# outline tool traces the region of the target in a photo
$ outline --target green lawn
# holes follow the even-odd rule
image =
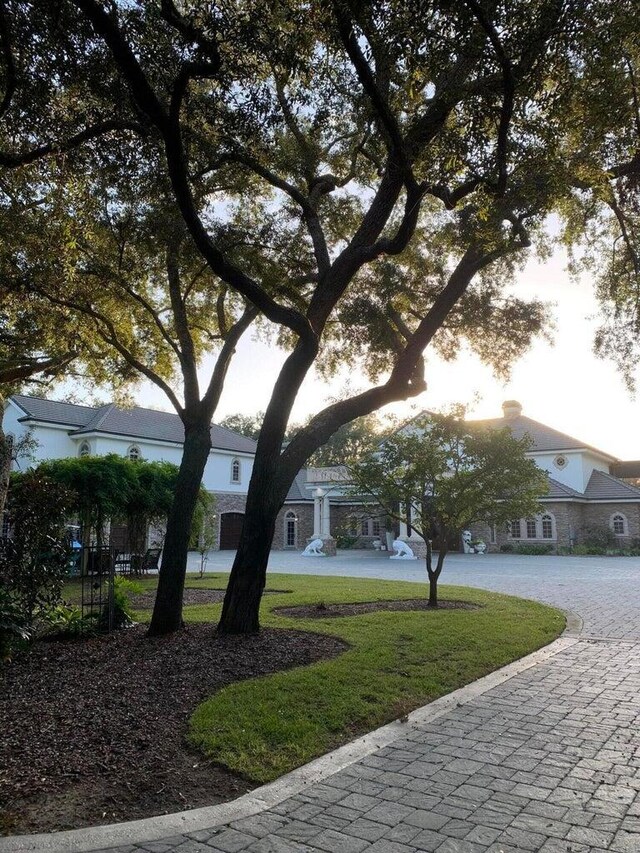
[[[319,620],[287,618],[272,611],[276,606],[304,604],[354,602],[425,597],[427,584],[299,575],[269,574],[268,588],[291,592],[264,596],[261,614],[262,626],[302,629],[336,635],[350,644],[348,650],[337,658],[258,679],[241,682],[220,691],[197,708],[191,719],[189,736],[193,744],[215,762],[257,782],[266,782],[348,741],[549,643],[563,631],[566,619],[559,611],[533,602],[467,588],[441,586],[441,598],[463,600],[480,605],[480,609],[375,613]],[[221,605],[185,607],[186,622],[216,621]],[[195,588],[225,588],[227,575],[217,574],[200,579],[190,576],[186,585]],[[144,579],[143,586],[153,587],[155,579]],[[139,613],[142,620],[151,614]]]

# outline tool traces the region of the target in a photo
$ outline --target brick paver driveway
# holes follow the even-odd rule
[[[556,654],[430,720],[428,707],[418,720],[402,727],[393,741],[256,815],[187,834],[150,842],[132,843],[117,850],[192,853],[319,853],[413,853],[418,850],[445,853],[536,851],[543,853],[579,853],[608,850],[624,853],[640,852],[640,560],[507,557],[470,557],[451,555],[443,575],[443,582],[480,586],[550,602],[580,615],[585,622],[579,638],[558,642]],[[356,554],[344,558],[302,561],[294,555],[273,555],[273,569],[309,571],[417,579],[424,571],[417,564],[390,564],[384,557]],[[217,555],[209,568],[222,568],[229,555]]]

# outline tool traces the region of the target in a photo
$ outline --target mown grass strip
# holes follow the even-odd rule
[[[189,740],[213,761],[257,782],[266,782],[350,740],[478,678],[553,641],[565,628],[564,614],[537,603],[478,590],[442,586],[441,599],[459,599],[477,605],[479,609],[373,613],[322,620],[285,617],[272,611],[279,606],[416,598],[426,594],[426,585],[403,582],[269,574],[269,587],[292,591],[264,597],[260,622],[265,626],[333,633],[348,643],[350,648],[336,659],[228,686],[198,707],[190,718]],[[186,621],[216,620],[219,605],[186,607]],[[225,577],[219,575],[214,579],[190,580],[188,585],[199,588],[224,586]]]

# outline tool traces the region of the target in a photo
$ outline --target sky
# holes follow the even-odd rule
[[[549,304],[549,310],[556,326],[553,344],[539,339],[524,357],[514,365],[509,381],[502,383],[472,354],[464,353],[455,362],[447,364],[430,357],[427,366],[427,391],[409,403],[395,404],[389,408],[396,415],[409,417],[420,409],[440,410],[455,402],[470,404],[468,417],[486,418],[502,416],[501,403],[508,399],[518,400],[523,405],[523,414],[566,433],[622,459],[640,459],[640,398],[632,399],[614,364],[596,358],[592,351],[594,331],[597,327],[597,307],[589,281],[573,282],[566,271],[566,257],[559,251],[546,262],[531,261],[514,282],[514,292],[522,296],[537,296]],[[265,409],[284,354],[275,347],[246,336],[239,346],[228,375],[222,399],[214,420],[236,412],[251,414]],[[292,417],[295,422],[318,410],[327,399],[338,395],[348,381],[356,389],[366,386],[365,379],[348,367],[328,385],[315,374],[308,378],[300,392]],[[161,392],[152,385],[143,384],[134,397],[139,405],[170,410],[170,406]],[[207,374],[207,363],[200,373]]]

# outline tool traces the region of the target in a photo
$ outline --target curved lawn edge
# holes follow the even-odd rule
[[[201,704],[189,720],[189,740],[213,762],[253,782],[266,783],[346,743],[474,681],[553,642],[565,628],[565,613],[540,603],[472,588],[441,586],[442,597],[459,599],[480,606],[473,610],[383,611],[321,620],[289,618],[274,611],[284,603],[275,594],[263,603],[262,624],[331,633],[346,641],[350,647],[338,658],[228,686]],[[425,593],[426,584],[347,578],[286,575],[293,590],[286,598],[286,604],[349,603],[393,598],[408,599]],[[189,608],[188,618],[199,622],[200,608]],[[282,581],[275,575],[269,576],[271,585]]]

